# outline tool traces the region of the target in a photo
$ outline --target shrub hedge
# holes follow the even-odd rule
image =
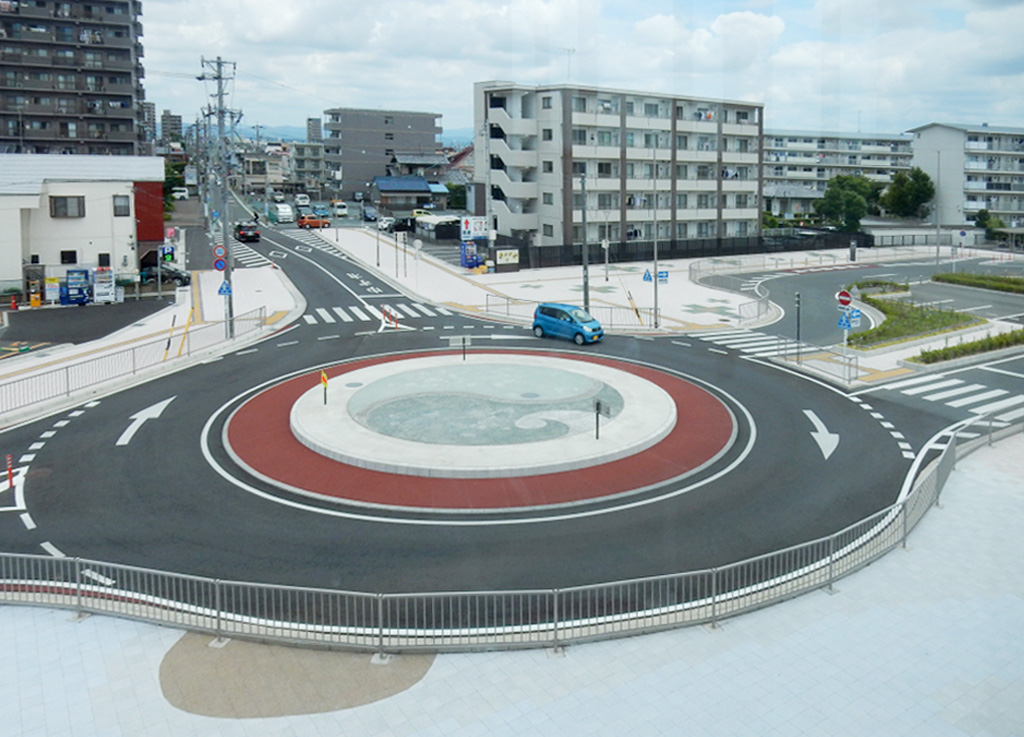
[[[986,337],[981,339],[949,346],[938,349],[922,351],[913,361],[925,364],[935,363],[1020,345],[1024,345],[1024,328],[1014,331]]]

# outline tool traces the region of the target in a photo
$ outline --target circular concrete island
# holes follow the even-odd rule
[[[353,466],[395,474],[445,478],[496,478],[540,475],[583,468],[628,457],[654,446],[674,429],[677,418],[675,402],[663,388],[636,375],[609,366],[545,356],[510,354],[455,354],[413,358],[370,365],[332,377],[326,392],[318,385],[303,393],[291,407],[289,422],[294,438],[316,453]]]

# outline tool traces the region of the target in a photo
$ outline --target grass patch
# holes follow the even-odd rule
[[[915,305],[899,300],[881,299],[864,296],[862,301],[886,315],[886,320],[871,330],[852,334],[849,338],[849,344],[854,346],[873,347],[947,332],[983,323],[982,319],[960,312],[941,310]]]
[[[1015,346],[1024,345],[1024,329],[1017,330],[938,349],[922,351],[913,361],[925,364],[930,364],[964,357]]]
[[[1018,294],[1024,294],[1024,278],[1007,276],[980,274],[958,273],[944,273],[931,276],[933,281]]]
[[[849,288],[855,288],[862,293],[882,293],[887,294],[910,291],[908,285],[885,280],[865,280],[853,283]]]

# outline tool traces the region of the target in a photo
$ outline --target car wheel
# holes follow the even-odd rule
[[[174,282],[177,287],[180,287],[184,285],[184,282],[182,278],[178,277],[174,279]]]
[[[541,338],[544,336],[544,332],[543,328],[539,325],[535,325],[533,328],[533,332],[536,337]]]
[[[576,344],[581,346],[586,342],[582,333],[576,333],[573,339]]]

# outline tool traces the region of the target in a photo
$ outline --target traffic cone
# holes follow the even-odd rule
[[[16,297],[12,295],[10,309],[15,312],[18,308],[17,304]]]

